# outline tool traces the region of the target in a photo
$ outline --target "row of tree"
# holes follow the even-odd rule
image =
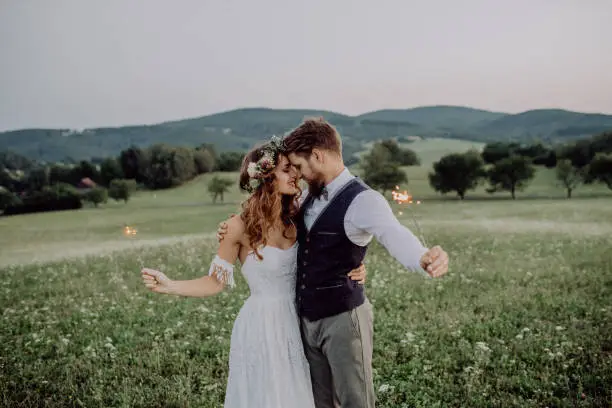
[[[106,203],[109,198],[119,201],[128,202],[131,192],[135,190],[136,186],[133,180],[113,180],[108,188],[101,186],[97,186],[85,189],[78,189],[69,184],[63,183],[59,183],[48,186],[44,186],[40,190],[30,191],[26,194],[18,195],[10,191],[4,187],[0,185],[0,209],[4,215],[11,215],[35,212],[52,211],[74,209],[82,208],[84,202],[90,202],[96,207],[101,203]]]
[[[82,161],[76,164],[56,163],[37,163],[10,152],[0,153],[0,211],[5,209],[5,214],[33,211],[55,210],[59,207],[74,206],[76,201],[88,201],[96,205],[105,202],[110,198],[127,202],[137,185],[149,189],[160,189],[178,186],[200,174],[216,171],[236,171],[240,166],[245,153],[237,152],[224,152],[218,155],[212,146],[207,144],[194,148],[181,147],[158,144],[147,148],[131,147],[121,152],[119,156],[95,161]]]
[[[41,164],[7,152],[0,154],[0,209],[10,206],[27,205],[38,208],[45,199],[52,203],[63,197],[74,197],[91,202],[96,206],[110,198],[127,201],[137,185],[150,189],[173,188],[201,174],[216,171],[237,171],[245,154],[240,152],[225,152],[218,155],[211,144],[204,144],[196,148],[181,147],[158,144],[147,148],[131,147],[121,152],[118,157],[99,160],[95,163],[84,161],[74,164]],[[612,131],[594,137],[555,147],[548,147],[541,144],[525,145],[514,143],[490,143],[483,150],[449,154],[434,163],[429,179],[430,185],[440,193],[456,192],[461,199],[471,190],[488,181],[488,192],[509,191],[513,197],[533,179],[537,165],[556,169],[557,178],[571,198],[572,191],[581,183],[602,182],[612,189]],[[393,138],[375,143],[370,151],[360,158],[365,182],[384,193],[407,181],[407,177],[401,166],[420,165],[420,159],[414,151],[401,147]],[[214,176],[210,181],[209,188],[213,201],[222,200],[230,182]],[[82,186],[83,180],[93,180],[93,186]]]
[[[514,200],[517,191],[524,189],[535,175],[535,166],[540,165],[550,168],[555,168],[556,179],[562,187],[566,189],[567,197],[571,198],[573,190],[580,184],[602,183],[612,190],[612,131],[589,138],[552,148],[546,148],[542,144],[528,145],[521,145],[513,143],[495,143],[486,145],[482,152],[470,151],[463,153],[448,154],[433,165],[433,172],[429,173],[429,183],[439,193],[455,192],[463,200],[467,191],[474,189],[484,181],[488,181],[490,186],[486,192],[509,191]]]
[[[7,152],[0,154],[0,185],[13,192],[40,191],[43,187],[63,183],[76,186],[84,179],[89,179],[101,186],[110,187],[112,181],[118,179],[129,179],[147,188],[158,189],[174,187],[192,179],[197,175],[214,171],[237,171],[245,154],[240,152],[224,152],[218,155],[212,146],[207,144],[194,148],[171,146],[163,144],[157,144],[147,148],[131,147],[121,152],[119,156],[102,160],[98,163],[83,161],[76,164],[53,163],[49,164],[36,164],[18,155]]]
[[[158,144],[147,148],[132,147],[122,152],[116,161],[126,179],[132,179],[150,189],[161,189],[174,187],[192,179],[200,174],[216,171],[235,171],[239,169],[245,153],[237,152],[225,152],[217,155],[212,145],[206,143],[196,148],[178,147],[162,144]]]
[[[572,196],[572,191],[580,184],[602,183],[612,189],[612,131],[594,137],[555,147],[546,147],[542,144],[524,145],[513,143],[492,143],[485,146],[482,151],[471,150],[467,152],[448,154],[433,164],[433,169],[428,175],[429,182],[434,190],[443,194],[455,192],[462,200],[468,191],[473,190],[483,183],[488,183],[487,192],[493,193],[507,190],[515,200],[517,192],[523,190],[535,176],[537,165],[556,169],[556,178],[560,185],[566,189],[568,198]],[[400,166],[405,165],[419,165],[419,160],[415,153],[409,149],[401,149],[394,140],[385,140],[375,144],[370,152],[362,157],[361,162],[365,182],[383,193],[392,189],[397,185],[407,182],[407,176]],[[404,157],[409,159],[403,161],[399,159]]]

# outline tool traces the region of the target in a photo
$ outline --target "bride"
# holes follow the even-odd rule
[[[309,367],[303,349],[295,301],[296,261],[296,229],[292,219],[297,213],[299,196],[298,175],[285,156],[280,153],[280,139],[273,138],[271,142],[252,150],[245,156],[240,173],[240,188],[251,194],[242,205],[242,213],[227,220],[227,231],[210,266],[208,275],[192,280],[171,280],[162,272],[144,267],[141,272],[144,286],[157,293],[196,297],[212,296],[219,293],[227,286],[234,287],[234,262],[239,260],[251,293],[239,312],[232,331],[229,360],[229,372],[224,408],[314,408]],[[363,265],[348,274],[352,279],[364,283],[365,272]]]

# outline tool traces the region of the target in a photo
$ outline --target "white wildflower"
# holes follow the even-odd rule
[[[478,350],[485,352],[489,352],[491,351],[487,344],[484,342],[476,342],[476,344],[475,345]]]
[[[378,392],[381,393],[385,393],[394,389],[394,387],[387,384],[383,384],[379,387]]]

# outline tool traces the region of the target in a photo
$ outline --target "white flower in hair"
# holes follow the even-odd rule
[[[247,173],[251,179],[257,175],[257,163],[253,162],[250,162],[247,168]]]
[[[260,183],[260,180],[256,179],[250,179],[249,182],[249,186],[251,190],[254,190],[259,187]]]

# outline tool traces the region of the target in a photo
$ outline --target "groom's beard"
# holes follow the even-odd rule
[[[315,198],[319,198],[321,195],[325,186],[324,181],[321,179],[316,179],[318,180],[307,181],[308,187],[308,193]]]

